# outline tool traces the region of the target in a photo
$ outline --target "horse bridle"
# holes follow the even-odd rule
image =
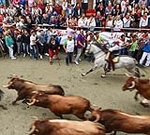
[[[88,45],[90,45],[88,49],[87,48],[87,53],[91,53],[89,52],[90,50],[92,45],[91,41],[90,44]],[[102,51],[97,51],[99,52],[93,53],[95,55],[99,53],[100,52]],[[103,55],[102,54],[102,56],[103,56]]]

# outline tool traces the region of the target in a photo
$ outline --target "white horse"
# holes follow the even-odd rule
[[[99,47],[92,43],[91,43],[89,44],[88,44],[86,49],[85,51],[85,55],[89,53],[93,53],[94,55],[95,60],[94,61],[94,66],[86,72],[81,74],[83,75],[81,76],[84,76],[88,74],[98,68],[103,67],[105,72],[102,76],[101,74],[101,77],[105,77],[105,76],[108,71],[106,70],[105,69],[108,63],[105,59],[106,55],[106,53],[99,48]],[[121,56],[119,56],[119,60],[116,64],[115,62],[115,69],[122,68],[124,68],[129,72],[138,77],[140,77],[140,73],[138,68],[136,66],[136,60],[133,58],[129,56],[123,55]]]

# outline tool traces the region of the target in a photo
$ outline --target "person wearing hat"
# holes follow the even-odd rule
[[[69,66],[69,63],[72,63],[72,59],[74,51],[74,41],[71,35],[68,35],[68,38],[64,43],[63,47],[67,55],[66,56],[66,65]]]
[[[119,38],[117,41],[115,41],[112,43],[110,48],[109,48],[105,58],[105,59],[108,63],[107,70],[108,73],[112,68],[113,72],[115,70],[115,66],[113,60],[113,58],[117,55],[119,55],[119,53],[122,47],[121,47],[123,43]]]

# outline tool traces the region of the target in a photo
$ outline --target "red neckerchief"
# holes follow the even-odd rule
[[[145,16],[143,16],[143,19],[146,20],[148,18]]]

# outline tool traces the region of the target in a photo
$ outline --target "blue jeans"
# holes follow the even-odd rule
[[[30,52],[30,45],[27,43],[22,43],[23,47],[23,53],[25,54],[29,54]]]
[[[31,47],[31,51],[32,57],[33,59],[37,59],[38,58],[37,47],[36,45],[32,45]]]

